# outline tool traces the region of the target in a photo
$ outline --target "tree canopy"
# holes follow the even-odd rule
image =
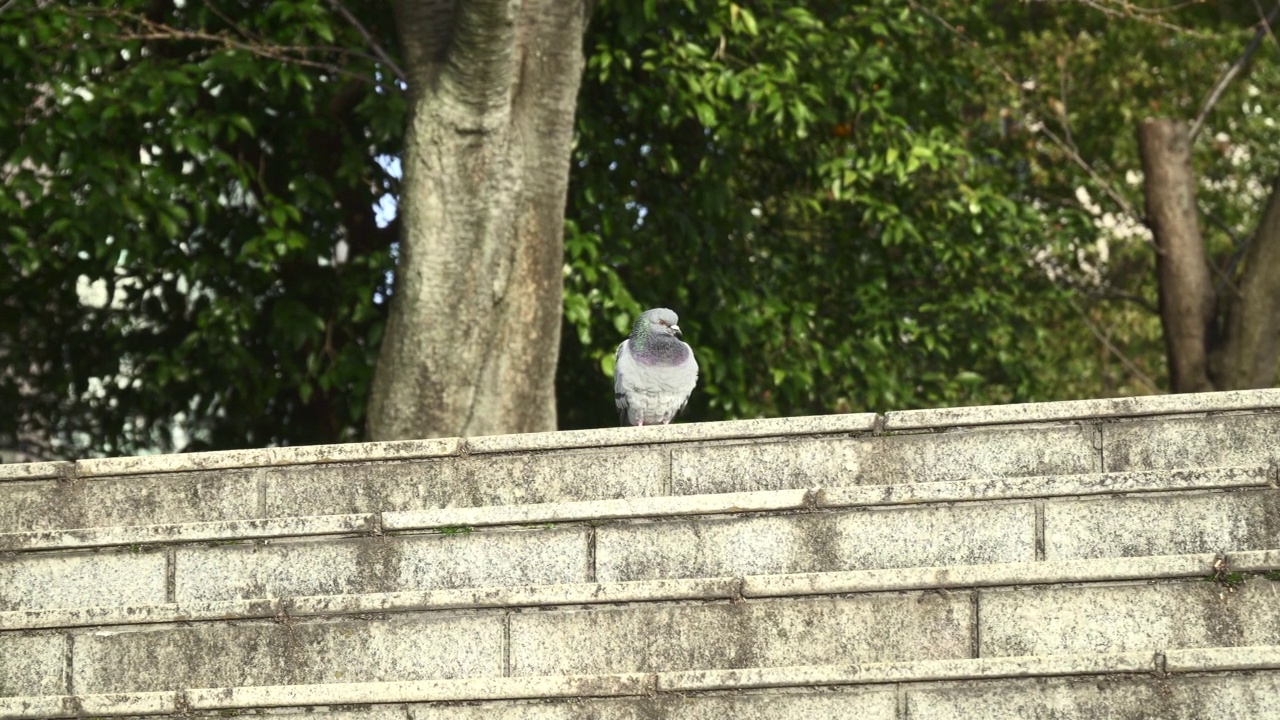
[[[588,25],[566,212],[564,326],[556,383],[560,427],[593,427],[615,423],[609,388],[613,349],[642,308],[673,307],[704,371],[686,419],[699,420],[1061,399],[1163,391],[1169,387],[1156,296],[1155,252],[1146,226],[1135,124],[1149,114],[1195,119],[1217,84],[1224,89],[1205,115],[1194,150],[1205,242],[1217,281],[1229,288],[1280,167],[1275,97],[1280,97],[1280,49],[1271,35],[1237,76],[1219,83],[1254,37],[1259,17],[1253,3],[1194,4],[1173,9],[1116,2],[1035,4],[946,0],[848,2],[598,2]],[[395,210],[408,107],[391,4],[280,0],[256,5],[210,2],[10,3],[0,15],[0,409],[0,444],[32,458],[360,440],[399,250]]]

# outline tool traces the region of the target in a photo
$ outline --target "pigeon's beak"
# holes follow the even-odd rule
[[[670,329],[673,334],[678,337],[682,336],[682,332],[678,326],[679,325],[670,325]]]

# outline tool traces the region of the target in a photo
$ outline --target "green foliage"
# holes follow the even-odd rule
[[[1255,13],[1249,4],[1196,3],[1156,16],[1116,18],[1081,3],[929,2],[599,2],[589,32],[566,224],[565,328],[558,381],[562,427],[613,425],[609,387],[614,349],[642,308],[674,307],[703,368],[688,420],[1042,400],[1150,392],[1165,382],[1151,245],[1142,235],[1135,123],[1151,113],[1193,118],[1211,87],[1248,42]],[[130,0],[105,6],[16,3],[0,14],[0,410],[0,447],[47,442],[40,454],[69,456],[358,440],[383,321],[398,226],[378,228],[370,207],[398,187],[378,159],[398,154],[406,117],[405,94],[374,58],[365,37],[319,0],[169,4]],[[1270,44],[1222,96],[1197,144],[1200,198],[1212,260],[1226,279],[1280,164],[1274,98],[1280,95],[1280,68]],[[372,36],[396,56],[389,3],[348,4]]]
[[[592,51],[580,103],[579,141],[569,212],[568,334],[560,373],[562,425],[604,425],[611,407],[584,407],[573,398],[601,395],[615,345],[640,307],[670,304],[677,312],[704,370],[692,411],[696,418],[750,417],[1038,399],[1055,396],[1051,329],[1062,294],[1029,259],[1044,242],[1045,215],[1027,203],[1016,170],[993,137],[972,132],[963,110],[977,91],[971,57],[953,34],[898,3],[808,3],[804,9],[781,2],[641,5],[602,2],[587,42]]]
[[[952,25],[966,28],[977,45],[969,50],[978,61],[977,91],[971,98],[973,113],[988,123],[1001,122],[1005,132],[1004,152],[1021,163],[1029,194],[1052,219],[1044,229],[1060,252],[1052,261],[1058,268],[1057,280],[1071,289],[1076,312],[1075,332],[1058,334],[1065,360],[1057,377],[1059,397],[1145,394],[1167,387],[1163,335],[1158,315],[1154,248],[1143,222],[1143,186],[1136,139],[1137,123],[1148,117],[1195,118],[1211,90],[1248,44],[1259,16],[1250,4],[1212,3],[1185,4],[1163,13],[1117,18],[1081,3],[1004,6],[946,0],[936,5]],[[1246,71],[1227,85],[1196,142],[1197,197],[1206,244],[1219,291],[1229,290],[1239,249],[1255,228],[1280,164],[1280,133],[1273,100],[1280,95],[1279,47],[1269,41]]]
[[[126,453],[174,445],[217,448],[356,439],[382,326],[383,308],[373,301],[385,282],[394,228],[378,231],[370,207],[395,185],[374,157],[397,151],[405,111],[404,94],[380,77],[381,69],[356,51],[363,39],[321,1],[271,2],[251,11],[233,3],[115,3],[111,8],[21,3],[0,14],[0,136],[5,189],[0,198],[6,236],[0,255],[0,407],[21,409],[0,413],[0,438],[44,436],[57,454]],[[372,27],[389,27],[390,15],[381,7],[364,18]],[[77,297],[96,284],[98,298],[89,306]]]

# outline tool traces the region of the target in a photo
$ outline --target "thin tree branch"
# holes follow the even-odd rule
[[[1038,131],[1051,140],[1073,162],[1084,170],[1096,184],[1118,208],[1131,217],[1138,219],[1143,217],[1115,188],[1114,184],[1107,181],[1068,143],[1045,126]],[[942,26],[963,42],[984,56],[992,68],[1009,84],[1025,97],[1027,93],[1023,85],[984,48],[936,13],[916,0],[908,0],[909,6],[929,17]],[[1154,240],[1147,241],[1155,247]]]
[[[1059,68],[1061,115],[1065,141],[1073,150],[1076,148],[1072,135],[1069,122],[1069,109],[1067,97],[1067,60],[1065,55],[1060,57],[1060,66]]]
[[[1088,328],[1109,352],[1117,358],[1133,376],[1153,394],[1165,394],[1148,375],[1141,371],[1131,359],[1120,350],[1108,339],[1075,301],[1070,301],[1071,306],[1075,309]]]
[[[238,50],[268,59],[317,69],[369,83],[369,78],[334,64],[311,60],[304,56],[309,53],[326,52],[341,56],[356,57],[373,62],[379,61],[375,57],[346,48],[334,46],[281,45],[253,42],[243,42],[225,34],[179,29],[127,11],[104,8],[85,8],[78,11],[84,15],[104,17],[117,21],[125,19],[133,22],[137,27],[128,27],[123,24],[118,24],[119,31],[110,37],[116,40],[129,41],[173,41],[177,40],[196,41],[219,45],[232,50]]]
[[[371,48],[377,57],[390,68],[401,82],[407,82],[407,77],[403,70],[393,61],[381,45],[363,25],[349,11],[339,0],[330,0],[330,5],[350,23],[360,34]]]
[[[1204,0],[1194,0],[1165,8],[1140,8],[1124,1],[1108,3],[1104,0],[1073,0],[1078,3],[1097,10],[1105,15],[1125,18],[1154,25],[1168,30],[1195,37],[1206,37],[1203,33],[1163,20],[1162,15],[1192,5],[1197,4]]]
[[[1216,83],[1191,126],[1189,133],[1190,141],[1194,143],[1209,113],[1217,103],[1231,81],[1241,73],[1249,63],[1261,44],[1263,38],[1271,34],[1270,26],[1280,15],[1280,2],[1261,22],[1260,27],[1256,30],[1253,38],[1242,55],[1226,70]]]
[[[1143,216],[1105,179],[1081,156],[1062,139],[1045,126],[1038,130],[1048,137],[1076,164],[1088,173],[1091,178],[1118,207],[1129,216],[1140,220]]]
[[[1156,8],[1146,8],[1134,5],[1124,0],[1113,1],[1109,4],[1119,6],[1125,15],[1129,16],[1142,15],[1162,15],[1180,10],[1203,3],[1205,0],[1188,0],[1179,4]],[[1103,0],[1097,4],[1105,4],[1105,0]]]
[[[1278,41],[1272,30],[1271,26],[1276,21],[1273,19],[1269,20],[1263,16],[1263,10],[1258,0],[1252,0],[1254,6],[1268,35],[1271,39],[1273,44],[1280,48],[1280,41]]]
[[[1238,265],[1252,238],[1250,237],[1240,238],[1233,230],[1213,213],[1204,213],[1206,219],[1232,239],[1235,249],[1226,263],[1221,267],[1210,265],[1219,277],[1214,289],[1215,298],[1221,296],[1223,288],[1230,284],[1235,290],[1235,284],[1232,278]]]
[[[1142,297],[1108,287],[1101,287],[1096,290],[1092,290],[1086,287],[1079,288],[1087,295],[1101,299],[1112,300],[1117,300],[1130,303],[1158,316],[1159,312],[1158,307]]]

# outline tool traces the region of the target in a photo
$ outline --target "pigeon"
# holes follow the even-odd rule
[[[678,339],[681,335],[676,313],[666,307],[646,310],[637,320],[629,337],[617,347],[615,369],[615,403],[619,413],[620,424],[624,426],[639,426],[657,424],[669,424],[676,414],[684,408],[697,381],[698,366],[690,346]]]

